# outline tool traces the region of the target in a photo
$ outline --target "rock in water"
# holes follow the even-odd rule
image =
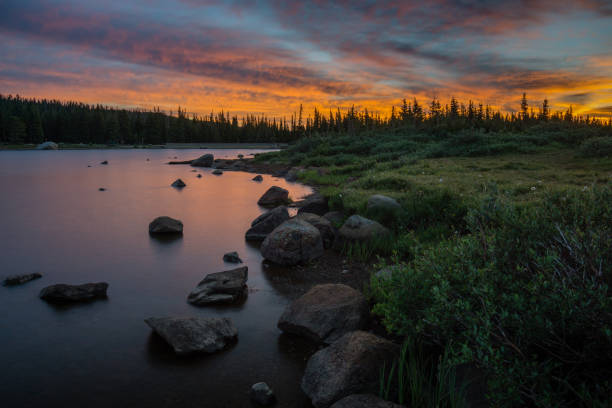
[[[230,304],[242,299],[247,296],[248,292],[246,282],[248,278],[248,267],[244,266],[232,270],[208,274],[189,295],[187,301],[192,304],[201,306],[215,304]]]
[[[43,276],[39,273],[31,273],[33,274],[17,275],[6,277],[3,281],[3,286],[11,286],[23,284],[28,282],[42,277]]]
[[[340,284],[323,284],[314,287],[287,307],[278,322],[278,328],[285,332],[303,336],[319,343],[332,343],[348,332],[364,328],[367,324],[369,309],[365,297],[358,291],[346,285]]]
[[[242,263],[242,261],[236,251],[232,251],[234,252],[229,252],[223,255],[223,260],[224,262],[233,263]]]
[[[245,234],[245,239],[248,241],[263,241],[267,236],[271,232],[277,227],[290,218],[287,207],[283,206],[279,206],[259,216],[252,222],[251,227]]]
[[[384,363],[389,368],[397,355],[398,346],[389,341],[369,333],[361,331],[354,331],[345,335],[328,347],[316,352],[308,361],[302,381],[301,388],[312,401],[313,405],[318,408],[325,408],[337,401],[347,396],[358,393],[377,393],[379,388],[380,370]]]
[[[229,318],[173,317],[145,318],[145,322],[173,348],[176,354],[182,355],[196,352],[213,353],[221,350],[238,337],[238,331]]]
[[[103,161],[99,164],[104,165],[108,165],[108,161],[106,160]]]
[[[173,187],[181,188],[186,186],[186,185],[180,178],[176,180],[170,185]]]
[[[108,283],[101,282],[99,283],[90,283],[79,285],[58,284],[46,287],[41,290],[39,297],[44,300],[51,303],[58,303],[81,302],[102,298],[107,298],[107,293]]]
[[[394,199],[390,197],[378,194],[370,196],[367,202],[367,212],[392,212],[401,209],[401,205]]]
[[[383,237],[389,235],[390,231],[379,223],[375,221],[357,215],[353,215],[346,220],[346,221],[339,231],[339,234],[343,239],[351,241],[367,241]]]
[[[330,248],[335,240],[336,231],[329,220],[318,215],[310,213],[302,212],[303,213],[298,213],[297,218],[305,221],[317,228],[321,234],[322,240],[323,240],[324,248]]]
[[[356,394],[343,398],[332,405],[331,408],[403,408],[403,406],[380,398],[372,394]]]
[[[211,167],[214,161],[214,156],[211,154],[205,154],[196,159],[191,161],[191,166],[198,167]]]
[[[258,205],[266,207],[272,207],[289,203],[288,190],[282,188],[277,186],[272,186],[266,191],[258,201]]]
[[[323,255],[323,244],[320,231],[310,224],[300,219],[292,219],[285,222],[276,228],[266,237],[261,246],[261,252],[264,257],[269,260],[280,265],[290,266],[302,263],[306,263]]]
[[[215,169],[212,173],[214,175],[222,175],[223,173],[223,171],[219,169]]]
[[[100,186],[99,191],[102,191],[100,192],[106,191],[106,188],[101,187]]]
[[[251,180],[259,182],[263,181],[263,177],[261,175],[257,175]]]
[[[183,225],[181,221],[166,216],[162,216],[153,220],[149,225],[149,232],[152,234],[181,234],[183,231]]]
[[[58,149],[58,145],[55,143],[51,141],[47,141],[40,144],[35,148],[38,150],[56,150]]]
[[[312,213],[321,216],[325,214],[329,211],[328,200],[323,196],[317,193],[314,193],[304,199],[299,208],[298,214],[305,213]]]
[[[260,382],[252,385],[250,392],[250,396],[251,400],[261,405],[266,406],[270,405],[274,403],[276,399],[273,390],[264,382]]]
[[[202,175],[201,174],[197,174],[197,178],[202,178]]]

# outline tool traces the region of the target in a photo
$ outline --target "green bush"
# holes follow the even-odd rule
[[[601,157],[612,156],[612,136],[607,137],[601,137],[585,140],[580,146],[580,154],[585,157]]]
[[[612,403],[612,296],[610,288],[612,272],[612,187],[550,195],[541,203],[523,207],[509,205],[494,196],[466,217],[469,234],[445,241],[419,255],[410,263],[395,269],[389,279],[373,279],[371,290],[376,304],[373,311],[381,316],[388,330],[442,346],[450,346],[453,362],[474,362],[486,372],[489,386],[488,398],[493,406],[508,407],[529,405],[542,407],[561,406],[592,406]]]

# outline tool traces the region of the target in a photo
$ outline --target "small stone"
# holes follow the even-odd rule
[[[99,187],[99,191],[106,191],[106,189],[101,187],[100,189]]]
[[[23,284],[28,282],[42,277],[43,276],[39,273],[31,273],[33,274],[18,275],[10,276],[5,278],[3,282],[3,286],[11,286]]]
[[[99,283],[90,283],[79,285],[58,284],[49,286],[42,289],[39,295],[40,298],[51,303],[64,303],[89,301],[101,298],[106,298],[107,294],[108,283],[101,282]]]
[[[266,406],[270,405],[274,403],[276,399],[273,390],[264,382],[260,382],[252,385],[250,392],[250,396],[251,400],[261,405]]]
[[[198,173],[197,178],[202,178],[202,176],[203,175],[199,174]]]
[[[108,161],[106,160],[103,161],[99,164],[104,165],[108,165]]]
[[[182,188],[186,186],[186,185],[180,178],[176,180],[170,185],[173,187]]]
[[[262,175],[257,175],[251,180],[259,182],[263,181],[263,179]]]
[[[183,231],[183,225],[181,221],[170,217],[165,216],[161,216],[153,220],[149,225],[149,232],[152,234],[172,234],[170,233],[181,234]]]
[[[219,169],[215,169],[212,173],[214,175],[222,175],[223,173],[223,171]]]
[[[223,260],[224,262],[233,263],[242,263],[242,261],[236,251],[232,251],[234,252],[229,252],[223,255]]]

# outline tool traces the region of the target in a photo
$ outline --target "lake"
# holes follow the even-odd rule
[[[2,228],[0,276],[40,272],[44,277],[18,287],[0,287],[0,399],[2,407],[249,407],[249,386],[263,380],[273,388],[278,398],[277,407],[311,407],[309,401],[300,389],[300,380],[312,346],[283,334],[275,326],[290,298],[275,286],[269,268],[263,265],[259,248],[244,241],[244,234],[253,219],[265,211],[255,203],[272,184],[288,189],[293,200],[312,192],[309,187],[264,175],[263,183],[251,181],[254,174],[228,171],[218,177],[208,169],[164,164],[171,160],[188,160],[210,152],[217,158],[233,158],[240,154],[249,155],[253,150],[162,150],[0,151],[0,221]],[[142,320],[154,316],[230,316],[239,332],[238,343],[219,354],[178,357]],[[223,253],[236,250],[249,268],[249,298],[240,306],[199,308],[186,303],[186,296],[206,274],[236,267],[222,262]],[[58,307],[38,299],[41,288],[58,283],[76,284],[102,281],[109,282],[108,299],[90,303]],[[161,214],[180,219],[185,224],[182,238],[162,242],[148,235],[148,223]],[[169,187],[179,177],[188,185],[181,190]]]

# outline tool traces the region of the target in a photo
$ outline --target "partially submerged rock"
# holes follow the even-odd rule
[[[248,292],[246,282],[248,278],[248,267],[244,266],[231,270],[208,274],[189,295],[187,299],[189,303],[200,306],[215,304],[230,304],[238,301],[247,296]]]
[[[251,180],[259,182],[263,181],[263,179],[262,175],[257,175]]]
[[[214,161],[214,156],[211,154],[205,154],[190,162],[191,166],[198,167],[211,167]]]
[[[202,174],[197,174],[196,178],[197,177],[198,178],[202,178]]]
[[[328,347],[316,352],[308,361],[301,385],[302,389],[311,400],[313,405],[318,408],[324,408],[347,396],[358,393],[377,393],[379,388],[380,370],[384,363],[388,368],[397,355],[398,346],[389,341],[369,333],[361,331],[354,331],[345,335]]]
[[[292,219],[285,222],[276,228],[266,237],[261,246],[261,254],[267,259],[277,264],[282,265],[289,266],[308,262],[323,255],[323,242],[319,230],[305,221],[298,219]]]
[[[223,260],[224,262],[233,263],[242,263],[242,261],[236,251],[231,251],[233,252],[229,252],[223,255]]]
[[[212,173],[214,175],[222,175],[223,173],[223,171],[219,169],[215,169]]]
[[[58,145],[55,143],[51,141],[47,141],[40,144],[35,148],[38,150],[56,150],[58,149]]]
[[[104,165],[108,165],[108,161],[106,160],[103,161],[99,164]]]
[[[245,239],[248,241],[263,241],[267,236],[271,232],[277,227],[290,218],[287,207],[283,206],[279,206],[259,216],[252,222],[251,227],[245,234]]]
[[[105,189],[107,188],[100,187],[98,190],[102,192],[107,190]]]
[[[258,201],[258,205],[266,207],[272,207],[289,203],[290,201],[288,196],[289,192],[285,189],[277,186],[272,186],[266,191]]]
[[[186,185],[180,178],[176,180],[170,185],[173,187],[181,188],[186,186]]]
[[[340,284],[323,284],[314,287],[287,307],[278,321],[278,328],[286,332],[306,337],[318,343],[330,344],[348,332],[364,328],[367,324],[369,311],[368,304],[364,296],[358,291],[346,285]]]
[[[308,196],[300,203],[300,207],[297,214],[306,213],[312,213],[321,216],[325,215],[329,210],[328,201],[325,197],[317,193],[315,193]]]
[[[298,214],[296,218],[301,219],[307,222],[317,228],[321,234],[323,242],[324,248],[330,248],[335,240],[336,233],[335,229],[329,220],[318,215],[310,213],[303,212]]]
[[[56,284],[43,288],[39,294],[39,297],[44,300],[51,303],[65,303],[89,301],[107,297],[107,293],[108,283],[102,282],[97,283],[90,283],[79,285]]]
[[[176,354],[182,355],[196,352],[213,353],[222,350],[231,342],[235,341],[238,335],[238,331],[229,318],[174,317],[151,317],[144,321],[173,348]]]
[[[161,216],[153,220],[149,225],[149,233],[154,234],[181,234],[183,231],[183,223],[179,220],[166,216]]]
[[[20,285],[28,282],[42,277],[41,273],[30,273],[32,274],[15,275],[6,277],[3,281],[2,286],[11,286]]]
[[[350,241],[368,241],[380,238],[389,235],[390,231],[379,223],[375,221],[357,215],[353,215],[347,219],[339,231],[339,235],[344,239]]]
[[[250,392],[250,397],[252,401],[260,405],[266,406],[271,405],[275,402],[276,399],[273,390],[264,382],[260,382],[252,385]]]
[[[354,394],[347,397],[343,398],[332,405],[331,408],[403,408],[403,406],[389,401],[387,401],[372,394]]]

